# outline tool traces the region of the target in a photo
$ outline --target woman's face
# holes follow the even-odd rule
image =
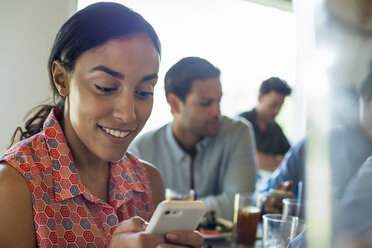
[[[96,48],[86,51],[77,59],[74,69],[69,78],[68,93],[66,100],[64,123],[65,133],[74,156],[83,156],[79,153],[95,156],[104,161],[113,161],[121,159],[132,141],[144,126],[152,111],[154,87],[158,79],[159,55],[152,42],[146,34],[138,34],[130,38],[111,40]]]

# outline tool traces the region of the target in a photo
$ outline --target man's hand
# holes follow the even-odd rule
[[[270,195],[264,200],[263,205],[263,211],[266,213],[282,213],[283,204],[282,201],[283,198],[281,197],[275,197],[271,195]],[[286,181],[282,183],[277,187],[277,190],[285,191],[286,192],[290,192],[290,190],[293,186],[293,181]]]

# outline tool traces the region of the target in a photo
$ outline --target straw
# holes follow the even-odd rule
[[[302,203],[302,196],[303,186],[303,182],[301,181],[299,181],[298,184],[297,200],[298,203],[296,207],[296,216],[299,216],[300,214],[300,210]]]

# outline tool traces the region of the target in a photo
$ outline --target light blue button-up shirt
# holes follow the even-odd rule
[[[206,205],[208,210],[215,210],[217,216],[232,220],[233,215],[234,195],[238,192],[254,192],[256,179],[256,174],[257,164],[255,156],[256,152],[254,134],[251,124],[247,121],[241,118],[231,119],[227,117],[222,117],[219,130],[216,135],[205,137],[196,144],[197,153],[194,159],[194,182],[198,200],[202,200]],[[172,123],[169,123],[159,129],[148,132],[136,138],[132,143],[128,150],[134,153],[140,158],[154,164],[161,172],[165,183],[165,187],[180,191],[186,189],[190,189],[190,174],[191,156],[184,151],[178,144],[172,132]]]

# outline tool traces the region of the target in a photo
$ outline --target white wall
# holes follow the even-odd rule
[[[47,67],[47,63],[49,52],[56,34],[59,28],[64,21],[76,11],[77,7],[77,0],[34,0],[30,1],[18,0],[0,0],[0,7],[0,106],[0,155],[4,152],[9,144],[11,136],[17,126],[23,126],[24,122],[23,118],[28,111],[35,106],[41,103],[51,95],[49,85]]]

